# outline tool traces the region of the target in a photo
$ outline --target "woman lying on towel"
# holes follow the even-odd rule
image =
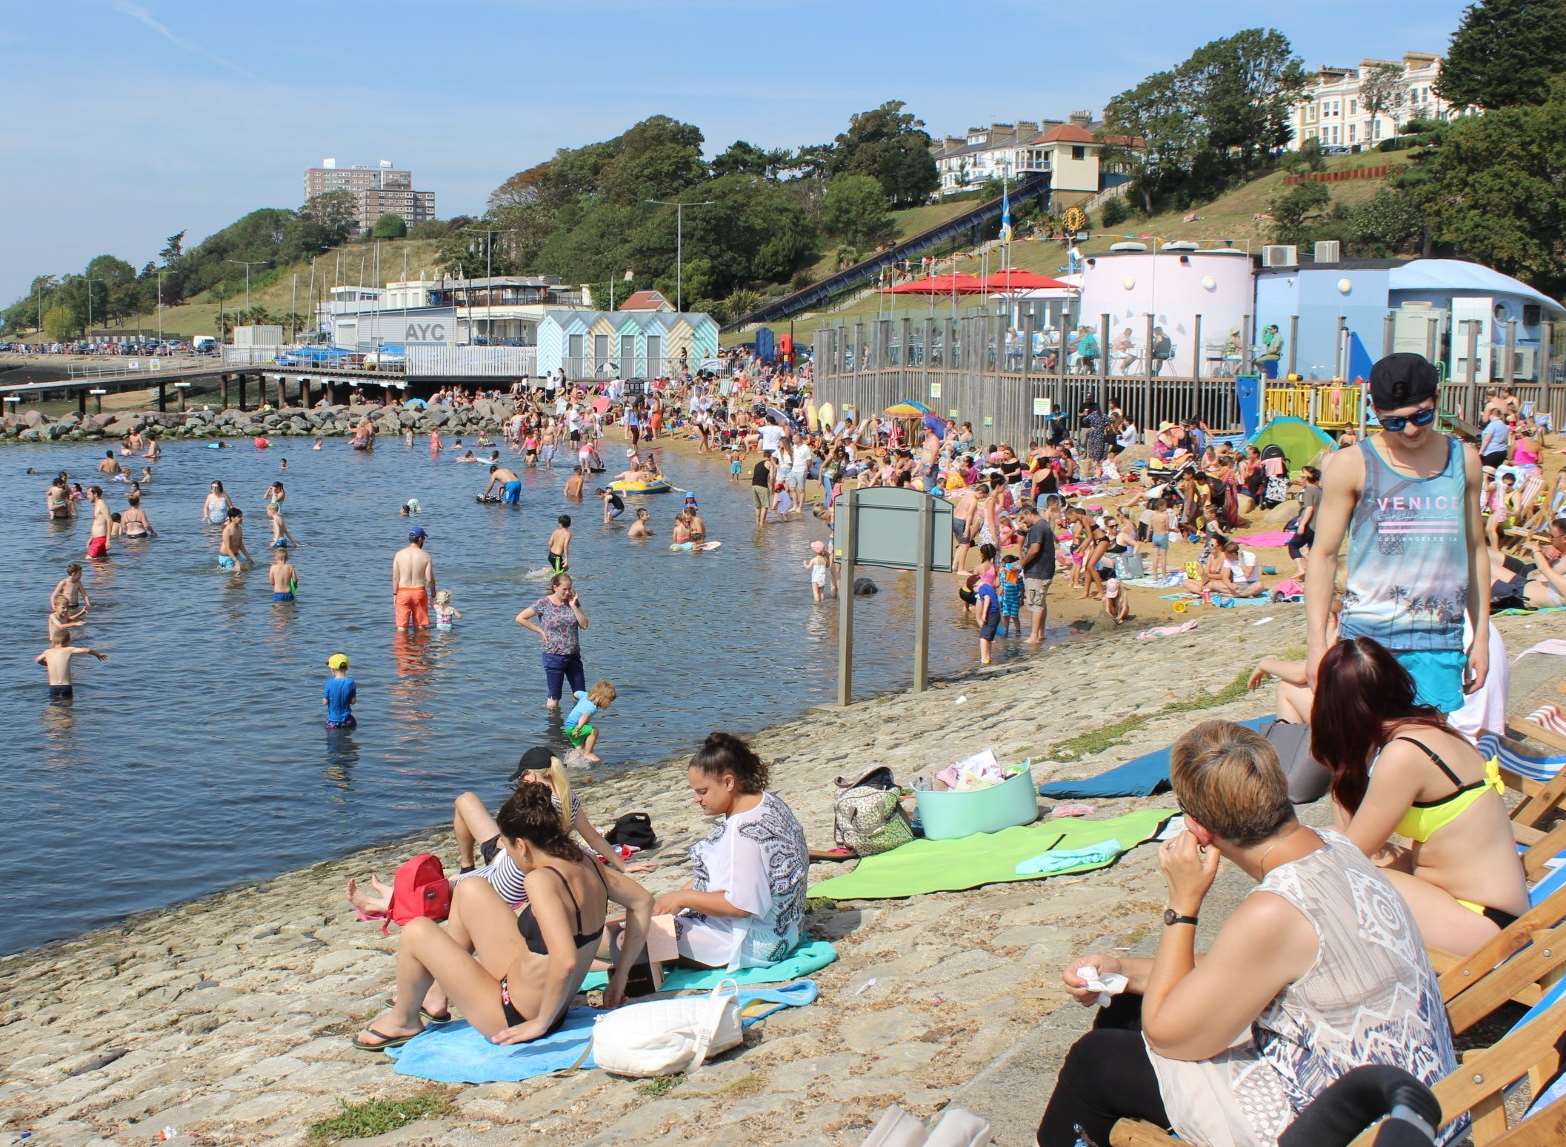
[[[357,1048],[374,1051],[403,1044],[420,1032],[419,1005],[434,983],[473,1026],[495,1043],[510,1044],[534,1040],[558,1030],[599,949],[611,899],[628,910],[622,948],[632,959],[621,959],[603,996],[606,1007],[616,1007],[624,1000],[626,976],[643,945],[651,917],[652,897],[637,882],[587,855],[571,837],[569,814],[556,809],[549,786],[522,783],[497,815],[501,846],[524,874],[528,904],[518,916],[484,879],[456,883],[446,928],[422,916],[402,927],[397,957],[396,1002],[353,1040]]]
[[[1438,986],[1408,908],[1390,884],[1351,841],[1336,833],[1310,829],[1296,820],[1276,754],[1262,735],[1231,722],[1207,721],[1181,736],[1171,751],[1171,780],[1187,829],[1160,847],[1159,862],[1168,882],[1168,903],[1157,954],[1152,960],[1089,953],[1068,961],[1062,981],[1078,1001],[1089,1006],[1122,989],[1067,1055],[1037,1134],[1040,1147],[1072,1147],[1080,1133],[1094,1147],[1107,1147],[1117,1118],[1143,1119],[1170,1128],[1189,1144],[1269,1145],[1321,1091],[1354,1067],[1371,1063],[1404,1066],[1429,1086],[1457,1066]],[[1198,960],[1194,947],[1197,919],[1223,857],[1259,884],[1223,924],[1210,950]]]
[[[1413,680],[1391,653],[1374,640],[1359,638],[1333,645],[1321,662],[1313,710],[1312,754],[1333,773],[1332,790],[1339,828],[1379,864],[1410,906],[1427,945],[1459,956],[1472,953],[1529,907],[1525,879],[1502,794],[1505,790],[1494,762],[1489,763],[1436,709],[1416,704]],[[1408,847],[1388,846],[1393,834],[1406,838]]]
[[[726,733],[712,733],[689,762],[688,781],[703,814],[721,818],[706,837],[689,849],[695,876],[684,888],[658,896],[654,914],[674,913],[678,951],[684,960],[704,966],[736,969],[773,964],[783,959],[798,945],[806,900],[808,855],[803,828],[785,801],[766,790],[769,769],[742,739]]]

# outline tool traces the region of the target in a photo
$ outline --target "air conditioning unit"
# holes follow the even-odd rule
[[[1531,346],[1514,346],[1512,352],[1512,379],[1520,381],[1535,381],[1538,377],[1538,348]],[[1505,378],[1506,347],[1502,346],[1492,346],[1492,378]]]
[[[1111,252],[1147,252],[1147,245],[1143,243],[1127,241],[1111,244],[1110,249]]]
[[[1298,251],[1295,245],[1265,245],[1262,250],[1263,266],[1268,268],[1277,267],[1298,267]]]
[[[1317,241],[1314,245],[1313,261],[1317,264],[1337,264],[1341,259],[1340,241],[1332,241]]]

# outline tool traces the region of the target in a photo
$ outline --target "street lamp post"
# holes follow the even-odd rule
[[[93,292],[92,287],[94,283],[104,281],[90,276],[85,276],[87,288],[87,336],[91,338]]]
[[[683,257],[683,207],[688,206],[697,206],[714,205],[716,201],[662,201],[649,199],[643,202],[656,205],[675,206],[677,210],[677,253],[676,260],[677,290],[676,313],[683,312],[682,283]]]
[[[266,265],[271,260],[261,260],[251,261],[232,259],[228,259],[224,262],[245,266],[246,276],[246,289],[245,308],[248,313],[251,304],[250,293],[250,267],[254,265]]]
[[[493,340],[492,301],[493,297],[492,270],[492,251],[493,235],[516,233],[516,229],[496,229],[475,228],[466,230],[486,236],[486,339]],[[469,309],[471,314],[471,285],[470,287]]]
[[[163,340],[162,307],[161,288],[164,271],[161,267],[157,272],[157,310],[158,334],[160,345]]]

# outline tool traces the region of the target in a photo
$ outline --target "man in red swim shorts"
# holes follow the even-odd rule
[[[432,560],[423,548],[428,536],[424,528],[415,526],[408,534],[409,544],[397,552],[392,562],[392,576],[396,627],[402,630],[411,626],[420,628],[429,626],[429,602],[436,592],[436,577]]]
[[[110,513],[104,500],[101,487],[95,485],[90,487],[88,492],[92,507],[92,519],[89,540],[86,551],[86,556],[95,559],[107,557],[111,527]]]

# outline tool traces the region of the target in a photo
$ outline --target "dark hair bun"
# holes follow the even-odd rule
[[[691,759],[690,766],[712,776],[733,775],[740,791],[746,793],[759,793],[766,789],[769,778],[768,767],[747,743],[739,737],[725,732],[712,732]]]
[[[550,787],[542,784],[524,783],[519,785],[497,814],[497,824],[502,834],[510,840],[525,842],[547,853],[563,859],[581,859],[582,853],[576,846],[562,820],[561,812],[556,808]]]

